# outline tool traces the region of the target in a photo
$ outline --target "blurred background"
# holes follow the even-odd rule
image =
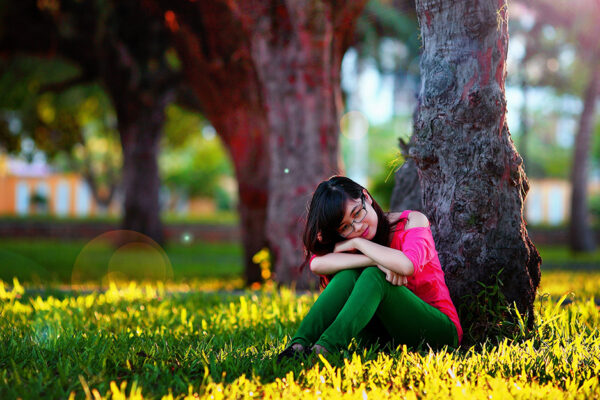
[[[2,51],[0,56],[0,279],[9,280],[16,275],[27,281],[74,283],[78,262],[95,254],[102,245],[90,245],[103,234],[119,229],[124,207],[122,147],[120,143],[117,111],[103,84],[79,78],[81,67],[61,55],[38,57],[22,52]],[[506,87],[508,125],[531,185],[524,213],[533,241],[540,247],[545,267],[599,268],[598,251],[575,255],[567,247],[571,208],[573,167],[580,162],[586,163],[587,215],[596,239],[600,223],[600,121],[597,117],[599,84],[594,82],[598,67],[597,37],[590,37],[590,26],[598,23],[597,4],[590,0],[577,2],[577,10],[561,1],[510,2],[508,72]],[[237,210],[238,198],[234,165],[214,126],[190,105],[183,94],[166,100],[164,125],[158,151],[160,217],[164,223],[165,241],[159,245],[136,249],[141,254],[165,254],[154,267],[160,279],[216,279],[228,286],[240,286],[243,266]],[[410,2],[370,0],[357,22],[354,42],[344,56],[341,70],[344,110],[341,120],[340,150],[346,174],[366,186],[387,209],[394,184],[394,173],[402,161],[398,139],[408,140],[412,134],[412,120],[419,89],[419,62],[420,40],[416,18]],[[585,159],[575,156],[575,145],[581,124],[591,124],[591,146]],[[181,63],[175,50],[167,45],[163,56],[169,67],[177,71]],[[114,271],[135,276],[149,273],[133,270],[110,254]],[[39,9],[57,7],[58,1],[37,1]],[[262,277],[269,279],[268,263],[263,263]],[[91,275],[90,279],[105,279],[106,274]]]

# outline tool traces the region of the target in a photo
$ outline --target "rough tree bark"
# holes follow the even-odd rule
[[[423,43],[421,63],[422,82],[415,126],[416,143],[411,150],[411,156],[415,159],[421,180],[424,210],[431,222],[440,258],[453,300],[459,309],[483,288],[477,283],[494,284],[496,275],[502,280],[501,290],[509,302],[515,302],[520,312],[533,315],[533,303],[540,278],[540,256],[528,236],[522,213],[523,202],[528,190],[528,183],[522,167],[522,161],[513,144],[506,122],[505,78],[506,56],[508,41],[506,0],[451,1],[416,1]],[[486,319],[486,314],[465,315],[462,311],[461,317],[466,325]]]
[[[585,93],[583,110],[580,116],[579,128],[576,135],[572,171],[571,217],[570,224],[570,246],[573,251],[588,252],[595,250],[594,235],[590,225],[589,216],[589,210],[587,197],[588,169],[589,154],[591,150],[591,137],[594,125],[596,101],[600,90],[600,51],[597,51],[592,61],[590,71],[590,79]]]
[[[272,253],[276,281],[288,283],[299,278],[297,268],[303,258],[301,241],[302,219],[310,194],[319,181],[340,170],[337,162],[339,122],[338,116],[341,109],[340,76],[341,58],[348,45],[354,22],[364,4],[364,0],[340,2],[321,1],[288,1],[264,0],[252,2],[213,1],[178,4],[162,1],[155,2],[172,30],[188,79],[196,90],[204,111],[224,140],[235,164],[239,187],[247,271],[258,271],[251,261],[252,255],[267,243]]]

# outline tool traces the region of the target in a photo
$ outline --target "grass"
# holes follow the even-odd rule
[[[124,287],[111,286],[106,292],[72,293],[59,297],[31,292],[17,283],[11,287],[0,286],[1,309],[0,330],[0,398],[82,398],[86,397],[123,398],[199,397],[208,399],[231,398],[384,398],[388,397],[431,398],[450,397],[587,398],[599,396],[600,353],[599,310],[591,298],[577,300],[567,306],[540,296],[536,304],[537,313],[533,332],[467,349],[433,351],[415,351],[402,347],[386,352],[375,349],[349,349],[339,356],[278,364],[273,360],[317,296],[269,288],[236,295],[224,293],[178,290],[178,285],[166,286],[131,284]],[[553,287],[549,294],[559,294],[564,288]],[[544,281],[555,279],[554,272],[549,272]],[[581,276],[577,281],[582,285],[590,276]],[[600,273],[593,278],[600,281]]]
[[[600,271],[544,270],[538,296],[533,331],[518,330],[513,337],[490,341],[476,347],[436,351],[418,350],[401,347],[390,350],[351,348],[326,359],[308,358],[300,362],[275,363],[274,357],[281,351],[316,298],[316,294],[302,294],[269,286],[260,290],[239,292],[203,290],[223,287],[223,282],[235,283],[240,271],[241,249],[234,245],[172,244],[165,249],[172,265],[173,279],[166,283],[129,283],[122,286],[107,284],[105,290],[89,291],[97,282],[88,287],[70,286],[74,262],[87,243],[4,241],[0,242],[0,263],[5,282],[0,284],[0,398],[204,398],[208,399],[291,398],[469,398],[600,398],[600,334],[598,330],[600,312],[594,301],[600,296]],[[47,272],[56,267],[53,284],[42,284],[41,278],[33,279],[25,267],[17,262],[27,262]],[[13,281],[6,271],[7,265],[13,265],[11,272],[24,279]]]
[[[106,247],[101,243],[89,241],[82,241],[2,239],[0,245],[0,280],[11,281],[16,275],[22,282],[44,284],[71,283],[74,271],[78,269],[83,260],[89,260],[91,256],[97,260],[95,271],[89,271],[90,279],[96,278],[98,284],[107,273],[112,259],[115,270],[135,275],[135,271],[127,271],[127,267],[117,260],[119,253],[112,248]],[[242,272],[242,249],[238,243],[205,243],[197,242],[188,244],[171,242],[164,249],[138,248],[132,249],[134,259],[132,264],[136,264],[136,257],[148,262],[140,273],[142,277],[158,270],[166,270],[166,276],[178,282],[199,279],[205,280],[212,279],[226,281],[237,281]],[[91,262],[86,265],[89,270]],[[156,260],[164,260],[158,264]]]
[[[600,269],[600,246],[594,252],[588,253],[574,253],[566,246],[538,246],[538,250],[542,258],[544,266],[547,268],[574,269],[588,268],[589,269]]]
[[[77,258],[91,241],[67,241],[55,239],[0,239],[0,263],[3,267],[0,271],[0,279],[10,281],[14,275],[24,282],[35,281],[70,282],[73,267]],[[237,243],[211,243],[195,242],[187,244],[182,242],[171,242],[166,245],[164,250],[172,266],[175,281],[197,278],[205,279],[209,278],[228,279],[240,275],[242,271],[242,247]],[[588,254],[572,254],[566,246],[538,246],[544,264],[543,269],[600,269],[600,249]]]
[[[104,223],[117,224],[121,221],[121,217],[117,215],[100,215],[80,217],[74,216],[64,216],[64,217],[48,214],[35,214],[22,216],[11,214],[0,214],[0,222],[24,222],[29,223],[34,222],[57,223]],[[240,222],[237,211],[225,211],[223,210],[200,215],[185,215],[174,213],[164,213],[160,216],[164,224],[197,224],[234,225]]]

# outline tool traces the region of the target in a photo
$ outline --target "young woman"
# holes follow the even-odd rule
[[[457,346],[462,338],[462,329],[446,285],[427,219],[421,212],[407,210],[401,213],[384,213],[366,189],[347,177],[335,176],[319,184],[311,200],[303,239],[307,254],[304,266],[308,264],[312,272],[321,275],[321,283],[325,288],[303,321],[288,346],[277,358],[293,357],[311,351],[317,353],[333,352],[346,347],[355,338],[365,344],[373,343],[416,346],[424,343],[434,347]]]

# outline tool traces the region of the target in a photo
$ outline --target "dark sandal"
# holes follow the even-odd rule
[[[286,359],[292,359],[296,360],[301,358],[307,354],[306,349],[301,350],[303,351],[294,350],[292,346],[290,346],[280,353],[277,357],[277,362],[279,363]]]

